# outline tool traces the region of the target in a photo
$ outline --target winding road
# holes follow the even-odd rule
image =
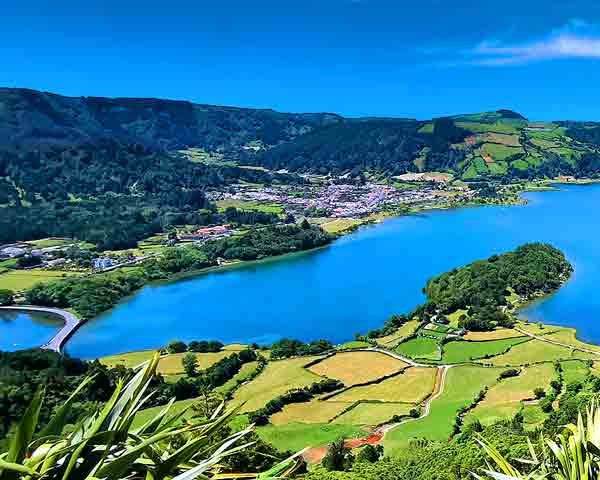
[[[55,308],[31,306],[8,306],[6,307],[0,307],[0,310],[5,310],[26,312],[41,313],[57,316],[64,320],[64,326],[46,343],[39,348],[43,349],[50,350],[60,353],[65,343],[70,337],[85,321],[79,318],[70,312]]]

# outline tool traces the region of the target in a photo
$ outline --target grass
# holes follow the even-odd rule
[[[77,273],[64,271],[36,270],[14,270],[8,271],[0,275],[0,289],[8,289],[16,292],[26,290],[40,283],[45,283],[57,280],[66,276],[81,275]]]
[[[533,390],[538,387],[547,390],[549,383],[555,375],[555,370],[552,363],[546,363],[525,368],[519,376],[505,379],[500,382],[488,391],[484,400],[478,405],[467,415],[466,422],[476,418],[484,425],[488,425],[500,420],[512,418],[521,408],[523,400],[532,399],[534,398]]]
[[[229,207],[234,207],[241,210],[245,210],[258,211],[266,213],[283,214],[284,210],[282,206],[275,204],[269,204],[256,201],[248,201],[233,199],[224,199],[216,202],[218,208],[222,211]]]
[[[494,123],[490,124],[489,123],[469,122],[454,122],[458,127],[463,128],[470,131],[474,133],[483,133],[490,132],[494,133],[513,134],[517,133],[517,129],[513,126],[507,123],[499,122]]]
[[[101,358],[100,362],[110,367],[114,367],[118,365],[122,365],[128,368],[132,368],[151,358],[154,352],[150,350],[113,355]],[[182,359],[185,353],[180,353],[176,354],[170,354],[161,358],[157,368],[157,372],[163,375],[177,375],[183,373]],[[211,353],[195,353],[198,363],[198,370],[203,370],[208,368],[220,360],[232,354],[231,350]]]
[[[523,337],[523,334],[513,329],[503,328],[499,328],[493,331],[485,332],[473,332],[469,331],[464,337],[465,340],[474,341],[480,341],[499,340],[508,338]]]
[[[524,153],[523,147],[512,147],[495,143],[487,143],[483,145],[485,152],[489,154],[496,161],[504,161],[513,156]]]
[[[526,430],[532,430],[541,427],[544,421],[547,417],[547,414],[543,412],[538,404],[527,404],[523,406],[521,411],[523,415],[524,425]]]
[[[475,397],[484,387],[495,384],[501,369],[487,368],[469,365],[453,367],[448,371],[444,390],[440,396],[432,402],[430,414],[426,417],[400,425],[386,434],[383,444],[387,455],[393,456],[398,454],[402,449],[408,446],[410,439],[415,438],[423,438],[436,441],[446,441],[452,433],[452,427],[457,411],[462,407],[469,405]]]
[[[347,408],[351,406],[352,402],[345,402],[313,400],[309,402],[297,403],[286,405],[283,410],[271,416],[271,423],[274,425],[280,425],[297,422],[302,423],[327,423]]]
[[[544,338],[562,343],[568,344],[578,348],[583,348],[599,352],[600,354],[600,346],[585,343],[581,341],[576,338],[576,329],[572,328],[556,327],[552,327],[555,332],[544,336]]]
[[[580,382],[584,380],[590,371],[590,369],[586,363],[582,361],[574,360],[576,361],[569,361],[561,362],[563,377],[565,384],[576,382]]]
[[[408,336],[413,334],[419,326],[420,322],[416,320],[411,320],[404,324],[393,333],[387,336],[376,339],[376,342],[381,345],[390,345],[403,339]]]
[[[369,400],[385,402],[396,402],[419,403],[429,396],[433,390],[437,373],[437,368],[417,367],[412,367],[405,370],[403,374],[387,379],[380,383],[352,388],[341,393],[332,398],[333,401],[347,401],[351,402],[361,400]]]
[[[449,364],[456,363],[463,363],[483,358],[496,356],[504,352],[514,346],[521,343],[530,341],[529,337],[522,337],[520,338],[473,342],[459,341],[455,341],[447,343],[443,347],[442,361]]]
[[[489,143],[499,144],[511,147],[520,147],[521,145],[519,140],[519,136],[515,134],[512,135],[499,133],[489,133],[484,137]]]
[[[27,243],[37,248],[47,248],[51,247],[67,245],[77,243],[79,243],[74,240],[56,239],[49,238],[44,239],[29,241]]]
[[[402,343],[397,346],[396,351],[400,354],[417,359],[423,359],[438,360],[441,358],[440,349],[438,342],[432,339],[423,337],[417,337]]]
[[[506,353],[489,360],[489,363],[500,366],[505,365],[515,366],[528,364],[542,362],[573,358],[571,349],[551,344],[538,340],[533,340],[516,346]]]
[[[323,379],[303,367],[317,357],[304,357],[271,362],[269,363],[261,374],[256,377],[253,381],[240,387],[234,394],[233,403],[237,405],[243,402],[246,402],[242,409],[243,412],[248,412],[256,410],[263,407],[267,402],[276,397],[285,393],[292,388],[299,388],[307,386]]]
[[[371,381],[393,373],[407,366],[407,364],[390,356],[381,353],[356,351],[358,352],[347,352],[339,353],[309,368],[314,373],[321,376],[340,380],[347,386]]]
[[[150,359],[154,353],[153,349],[152,350],[137,351],[114,355],[103,357],[99,359],[102,364],[112,368],[121,365],[127,368],[133,368],[145,361]]]
[[[320,424],[290,423],[288,424],[276,426],[272,425],[257,428],[256,433],[265,441],[272,444],[280,451],[299,451],[306,447],[313,446],[319,446],[327,444],[341,437],[347,438],[358,437],[365,434],[364,430],[358,426],[341,424]]]
[[[467,315],[467,310],[459,309],[448,315],[448,318],[450,326],[457,328],[458,326],[459,320],[462,315]]]
[[[363,223],[360,219],[345,218],[341,218],[322,224],[321,227],[328,233],[332,234],[336,234],[344,232],[355,228]]]
[[[353,349],[366,348],[370,348],[371,346],[368,342],[360,341],[351,341],[341,344],[336,347],[338,349]]]
[[[407,415],[414,406],[409,404],[395,403],[361,403],[334,420],[332,424],[367,425],[378,425],[388,421],[395,415]]]

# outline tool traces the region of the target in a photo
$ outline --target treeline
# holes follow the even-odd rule
[[[332,350],[334,347],[332,343],[323,339],[314,341],[307,343],[294,339],[284,338],[272,344],[271,349],[271,359],[280,359],[298,356],[317,355],[324,352]]]
[[[249,414],[250,422],[260,426],[268,424],[270,416],[283,410],[285,406],[294,403],[302,403],[307,402],[324,393],[329,393],[344,387],[344,385],[341,381],[333,379],[326,379],[319,382],[315,382],[309,386],[302,388],[298,388],[292,389],[281,395],[271,400],[262,408]]]
[[[292,225],[272,225],[264,227],[256,227],[245,234],[207,242],[200,247],[193,245],[169,248],[159,257],[146,260],[140,267],[127,271],[118,271],[78,278],[72,277],[34,286],[25,293],[26,300],[28,304],[61,308],[72,308],[85,319],[92,318],[112,307],[119,301],[150,281],[170,278],[173,274],[197,270],[216,265],[219,258],[249,260],[309,249],[329,243],[332,238],[319,227],[303,224],[302,226]]]

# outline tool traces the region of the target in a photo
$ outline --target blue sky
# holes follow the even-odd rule
[[[514,109],[533,119],[600,119],[600,2],[577,0],[502,0],[410,0],[306,0],[248,1],[126,0],[30,1],[3,4],[0,34],[0,85],[34,88],[68,95],[139,96],[184,99],[202,103],[271,108],[283,111],[330,111],[350,116],[377,115],[428,118],[432,116],[506,108]]]

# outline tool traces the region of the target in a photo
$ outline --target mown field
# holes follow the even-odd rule
[[[36,270],[10,270],[6,271],[0,275],[0,289],[8,289],[17,292],[26,290],[39,283],[44,283],[63,278],[67,276],[75,276],[80,274],[74,272],[64,271]]]
[[[435,340],[424,337],[417,337],[401,343],[396,347],[395,351],[400,354],[416,359],[438,360],[441,359],[441,351],[439,343]]]
[[[349,386],[372,381],[377,379],[394,373],[408,366],[406,363],[381,353],[356,351],[358,352],[343,352],[322,361],[310,367],[309,370],[315,374],[324,377],[341,380],[347,386]]]
[[[254,411],[262,407],[270,400],[285,393],[292,388],[299,388],[307,386],[319,381],[323,380],[323,377],[304,368],[304,366],[318,357],[301,357],[297,358],[270,362],[263,371],[251,382],[240,387],[234,394],[232,402],[235,405],[239,405],[245,402],[242,408],[242,412],[247,412]]]
[[[396,403],[380,403],[367,402],[359,404],[347,412],[336,418],[333,422],[335,424],[360,425],[377,425],[389,421],[394,415],[404,416],[408,415],[410,411],[414,406],[408,404]]]
[[[283,410],[271,416],[271,423],[274,425],[280,425],[294,422],[309,423],[318,423],[322,424],[330,421],[346,409],[352,406],[352,402],[338,401],[329,401],[313,400],[309,402],[297,403],[285,406]]]
[[[437,370],[436,368],[418,367],[412,367],[407,369],[401,374],[378,383],[365,386],[353,387],[335,396],[330,400],[351,402],[361,400],[369,400],[385,402],[402,402],[414,404],[419,403],[433,392]]]
[[[443,346],[442,362],[448,364],[463,363],[480,359],[487,357],[492,357],[500,354],[517,345],[530,341],[529,337],[520,337],[522,338],[471,342],[467,341],[455,341],[447,343]]]
[[[271,425],[260,427],[256,429],[257,434],[264,440],[272,444],[280,451],[288,451],[297,452],[309,446],[318,446],[325,445],[339,438],[348,438],[359,437],[367,433],[358,425],[336,424],[332,423],[326,424],[290,423],[285,425]]]

